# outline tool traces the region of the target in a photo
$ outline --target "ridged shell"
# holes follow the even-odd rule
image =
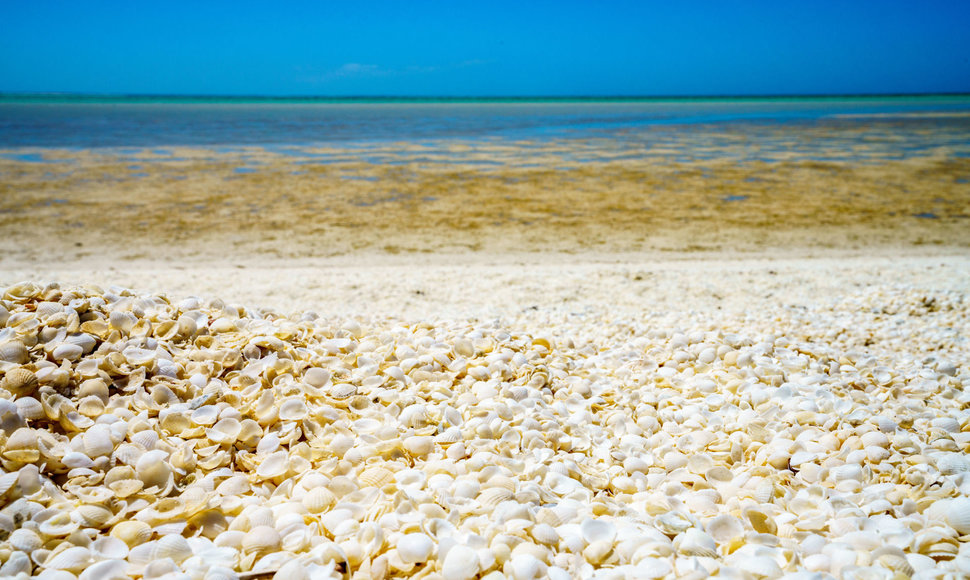
[[[101,506],[93,505],[80,505],[75,511],[77,520],[83,527],[101,529],[115,516],[111,511]]]
[[[906,553],[902,550],[896,547],[890,546],[884,546],[873,551],[872,556],[874,562],[895,572],[901,573],[906,577],[910,577],[915,574],[915,570],[906,558]]]
[[[697,528],[690,528],[675,539],[675,545],[678,551],[682,554],[690,556],[717,558],[717,547],[716,543],[712,537]]]
[[[29,577],[33,570],[31,559],[25,552],[15,551],[9,557],[0,568],[0,576],[7,578],[14,578],[21,574],[27,575]]]
[[[365,469],[358,477],[359,480],[363,487],[382,487],[394,479],[394,473],[387,469],[378,466]]]
[[[514,495],[512,492],[504,488],[490,488],[484,490],[479,494],[477,499],[480,504],[490,510],[492,510],[502,502],[513,499]]]
[[[954,453],[948,453],[938,458],[936,462],[937,468],[940,473],[946,475],[952,475],[963,472],[970,471],[970,462],[962,454]]]
[[[156,542],[152,551],[152,559],[158,560],[159,559],[170,558],[178,564],[191,557],[193,553],[190,545],[183,536],[176,534],[167,534],[162,537]]]
[[[78,529],[78,523],[72,521],[70,512],[60,512],[50,516],[41,522],[38,527],[38,531],[45,536],[50,537],[63,537],[68,535]]]
[[[24,528],[20,528],[13,531],[10,535],[7,540],[12,547],[23,552],[30,553],[43,546],[44,541],[37,533],[30,529]]]
[[[558,546],[560,540],[560,536],[556,529],[550,525],[545,523],[540,523],[533,526],[529,531],[530,535],[539,543],[548,546],[553,547]]]
[[[961,535],[970,534],[970,498],[953,498],[935,501],[926,511],[926,515],[930,517],[939,519],[944,521]]]
[[[311,513],[320,513],[327,510],[335,504],[336,500],[336,496],[328,488],[320,486],[313,489],[307,492],[302,499],[303,506]]]
[[[129,437],[131,442],[140,446],[148,451],[154,450],[159,439],[159,434],[153,430],[149,429],[145,429],[133,434]]]
[[[281,545],[282,539],[279,533],[275,528],[265,525],[261,525],[253,528],[247,532],[242,541],[242,549],[244,553],[260,555],[279,550]]]
[[[23,367],[18,367],[7,371],[2,382],[2,387],[11,393],[16,397],[21,397],[33,394],[37,390],[38,380],[36,374],[32,371]]]
[[[7,341],[0,344],[0,361],[3,361],[16,364],[24,364],[28,362],[30,357],[27,349],[25,345],[18,341]]]
[[[153,532],[151,526],[144,522],[132,520],[118,523],[111,529],[110,536],[120,540],[130,547],[143,544],[151,539]]]
[[[78,572],[82,571],[90,564],[91,558],[91,552],[86,548],[77,546],[68,548],[64,550],[50,554],[44,563],[45,568],[57,570],[65,570],[71,572]]]
[[[46,415],[42,403],[36,398],[28,396],[22,396],[16,400],[15,403],[17,407],[19,416],[27,420],[37,420],[46,417]]]

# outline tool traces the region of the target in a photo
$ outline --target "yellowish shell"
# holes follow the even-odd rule
[[[3,361],[16,364],[25,364],[30,360],[29,353],[25,345],[21,342],[16,340],[0,343],[0,361]]]
[[[358,477],[358,479],[363,487],[382,487],[394,479],[394,473],[387,469],[378,466],[365,469]]]
[[[122,541],[130,547],[142,544],[150,540],[153,534],[153,530],[147,523],[134,520],[120,522],[113,526],[109,535]]]
[[[1,386],[16,397],[21,397],[33,394],[36,390],[38,383],[37,375],[32,371],[24,367],[17,367],[6,372]]]
[[[324,512],[334,505],[336,501],[336,496],[328,488],[320,486],[310,490],[303,497],[301,501],[303,505],[309,512],[314,514]]]

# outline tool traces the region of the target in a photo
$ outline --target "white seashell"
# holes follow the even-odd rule
[[[336,501],[336,497],[330,490],[325,487],[318,487],[309,491],[303,496],[302,501],[303,506],[311,513],[320,513],[325,511],[332,507]]]
[[[26,347],[22,342],[14,340],[0,343],[0,361],[3,361],[16,364],[26,364],[30,359],[28,351]]]
[[[93,564],[83,571],[78,578],[80,580],[121,580],[129,578],[128,571],[129,563],[120,559],[107,559]]]
[[[206,437],[214,443],[221,444],[231,444],[236,441],[242,429],[242,425],[240,421],[231,417],[226,417],[221,419],[210,428],[205,429]]]
[[[744,528],[742,522],[737,518],[727,514],[723,514],[713,518],[706,523],[706,527],[707,531],[714,540],[718,542],[724,543],[744,535]]]
[[[306,404],[300,399],[292,398],[284,401],[280,404],[279,411],[279,418],[282,420],[295,421],[302,420],[306,415],[308,411]]]
[[[42,520],[34,520],[39,522],[38,531],[45,536],[52,537],[63,537],[68,535],[78,529],[78,523],[72,521],[69,512],[56,512]]]
[[[944,499],[934,502],[926,511],[926,515],[930,517],[945,521],[952,528],[962,535],[970,534],[970,498],[960,497],[961,498]]]
[[[61,462],[66,466],[72,469],[81,468],[91,468],[94,464],[91,458],[80,452],[72,451],[67,453],[61,458]]]
[[[114,516],[112,512],[106,508],[96,505],[82,505],[77,507],[74,513],[74,517],[83,527],[99,529],[103,528]]]
[[[588,543],[603,541],[611,543],[615,540],[617,533],[616,526],[611,522],[604,519],[598,519],[586,518],[580,525],[580,529],[583,539]]]
[[[282,542],[281,534],[274,528],[267,525],[259,525],[246,532],[242,540],[242,551],[246,554],[251,554],[262,555],[279,550]]]
[[[84,355],[84,349],[78,345],[64,342],[55,347],[51,353],[52,358],[58,361],[65,360],[77,361]]]
[[[23,419],[30,420],[37,420],[47,417],[42,404],[37,398],[26,396],[20,396],[15,402],[17,408],[17,412]]]
[[[129,551],[128,545],[120,539],[109,536],[102,536],[93,542],[90,549],[95,559],[106,560],[121,560],[127,558]]]
[[[434,438],[429,436],[412,436],[404,439],[403,444],[406,451],[413,457],[424,457],[434,451]]]
[[[44,562],[44,567],[55,570],[63,570],[74,573],[82,571],[89,566],[91,559],[91,553],[87,548],[76,546],[57,552],[51,554]]]
[[[111,537],[118,539],[125,543],[130,548],[143,544],[149,541],[153,534],[151,526],[144,522],[131,520],[133,521],[123,521],[112,527],[110,534]]]
[[[0,567],[0,575],[4,578],[10,578],[21,577],[18,575],[30,575],[32,571],[33,567],[30,557],[26,553],[19,551],[14,551]]]
[[[734,565],[745,572],[756,578],[777,578],[782,576],[784,572],[774,558],[766,556],[755,556],[751,557],[746,555],[745,557],[735,558]]]
[[[396,548],[400,557],[405,563],[416,564],[427,561],[431,556],[434,550],[434,544],[431,538],[422,533],[412,533],[401,536],[398,541]]]
[[[331,397],[335,399],[346,399],[353,396],[357,393],[357,386],[351,383],[340,383],[332,385],[330,392]]]
[[[963,472],[970,471],[970,462],[962,454],[956,453],[946,453],[937,457],[936,464],[938,470],[941,474],[948,475],[952,475]]]
[[[163,536],[154,543],[150,554],[152,560],[160,560],[168,558],[177,564],[179,564],[192,556],[193,552],[191,547],[184,537],[178,534],[168,534]]]
[[[690,528],[676,538],[675,537],[674,543],[677,550],[684,555],[715,558],[717,557],[717,547],[716,543],[712,537],[697,528]]]
[[[550,525],[545,523],[540,523],[533,526],[529,531],[530,535],[540,544],[552,547],[558,546],[560,541],[560,536],[556,529]]]
[[[445,556],[441,571],[442,578],[445,580],[469,580],[473,578],[478,574],[480,560],[477,552],[468,546],[458,545],[450,549]]]
[[[306,383],[316,388],[323,388],[331,381],[331,373],[325,369],[317,367],[311,367],[305,371],[303,379]]]
[[[150,451],[154,450],[159,439],[158,433],[150,429],[145,429],[130,436],[130,441],[135,444],[139,445],[146,450]]]
[[[168,454],[162,450],[153,450],[146,452],[139,457],[135,466],[136,473],[139,479],[148,487],[156,486],[164,488],[168,485],[172,478],[172,473],[171,468],[166,461]]]
[[[288,456],[287,452],[282,450],[271,454],[263,459],[260,463],[256,471],[257,475],[265,479],[270,479],[282,476],[288,471]]]
[[[24,397],[32,394],[36,391],[38,384],[38,380],[36,374],[27,368],[23,367],[17,367],[7,371],[0,386],[8,391],[16,397]]]
[[[11,532],[7,540],[14,549],[24,552],[28,554],[43,546],[44,541],[37,533],[30,529],[24,528],[20,528]]]

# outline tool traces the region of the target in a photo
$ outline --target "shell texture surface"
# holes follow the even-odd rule
[[[970,570],[970,306],[963,293],[888,286],[860,290],[823,309],[786,308],[720,320],[652,311],[639,316],[588,319],[583,313],[534,312],[487,321],[435,318],[416,322],[377,318],[355,320],[273,312],[193,298],[180,301],[126,290],[22,283],[1,290],[0,382],[0,569],[13,575],[140,577],[430,578],[707,577],[930,577],[938,571],[956,578]],[[932,350],[898,329],[917,320]]]

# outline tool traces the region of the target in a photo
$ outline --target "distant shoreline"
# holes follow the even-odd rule
[[[424,104],[480,104],[484,103],[507,104],[592,103],[652,103],[675,102],[751,102],[882,101],[886,100],[899,101],[945,99],[970,100],[970,93],[878,94],[761,95],[713,95],[703,96],[681,95],[649,96],[445,96],[282,96],[260,95],[161,95],[139,94],[104,94],[44,92],[38,93],[0,92],[0,103],[152,103],[192,104],[207,103],[230,104],[278,103],[293,104],[397,104],[405,103]]]

